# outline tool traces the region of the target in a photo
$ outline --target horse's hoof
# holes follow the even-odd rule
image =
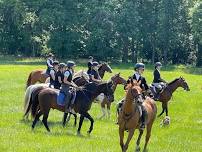
[[[80,131],[77,131],[77,136],[81,136],[81,135]]]
[[[138,145],[136,148],[136,152],[140,152],[140,147]]]

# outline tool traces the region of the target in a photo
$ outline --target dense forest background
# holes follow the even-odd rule
[[[101,60],[105,60],[127,62],[135,62],[139,60],[152,63],[156,61],[162,61],[166,64],[193,64],[198,66],[202,65],[202,0],[0,0],[0,54],[31,56],[40,56],[53,51],[58,57],[65,58],[83,58],[92,55]]]

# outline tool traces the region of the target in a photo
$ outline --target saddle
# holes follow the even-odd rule
[[[57,96],[57,104],[61,106],[65,106],[65,94],[64,93],[60,91],[58,95]],[[76,91],[72,89],[70,90],[69,91],[71,95],[70,101],[71,105],[73,105],[75,101],[76,97]]]

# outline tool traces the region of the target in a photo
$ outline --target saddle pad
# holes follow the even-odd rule
[[[59,93],[57,97],[57,104],[61,106],[64,106],[65,104],[65,100],[64,102],[65,97],[64,93],[60,92]]]

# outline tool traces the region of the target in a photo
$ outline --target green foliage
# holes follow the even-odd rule
[[[92,55],[101,60],[107,60],[127,62],[141,60],[150,62],[163,61],[166,63],[187,63],[188,57],[197,51],[196,44],[201,44],[201,2],[198,0],[193,1],[187,0],[136,0],[138,1],[130,0],[103,0],[79,1],[69,0],[65,1],[57,0],[2,0],[0,7],[0,51],[4,54],[22,54],[28,56],[39,56],[48,52],[52,51],[59,57],[77,58]],[[198,58],[197,63],[202,62],[199,51],[197,54]]]

